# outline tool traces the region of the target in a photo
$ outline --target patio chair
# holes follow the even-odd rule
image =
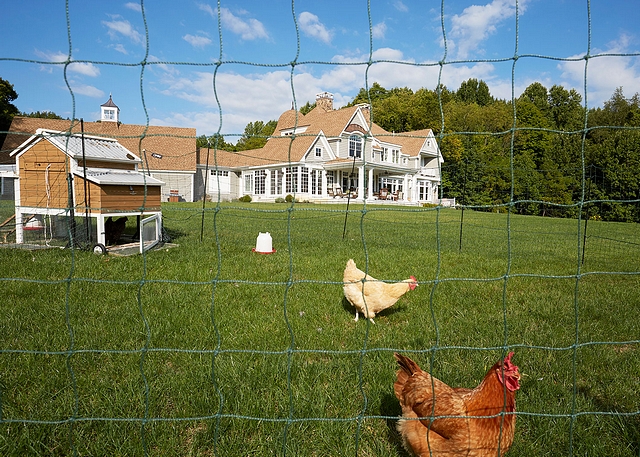
[[[379,193],[379,197],[378,197],[380,200],[384,200],[388,199],[389,193],[387,188],[381,188]]]

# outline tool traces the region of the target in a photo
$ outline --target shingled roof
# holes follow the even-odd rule
[[[195,172],[196,168],[196,128],[188,128],[135,125],[112,122],[84,122],[84,134],[115,139],[126,148],[143,159],[145,169],[154,170],[188,171]],[[12,151],[34,134],[38,128],[76,133],[81,133],[81,125],[79,121],[36,118],[22,117],[14,117],[13,121],[0,152],[0,163],[12,163],[13,161],[9,156]]]
[[[413,156],[417,156],[428,135],[432,134],[430,129],[395,134],[387,131],[371,121],[369,107],[357,105],[336,110],[328,110],[318,105],[306,115],[294,110],[287,110],[280,115],[273,135],[267,141],[263,148],[236,152],[217,150],[214,157],[214,151],[210,149],[209,162],[209,167],[219,166],[231,168],[246,167],[256,167],[301,162],[320,134],[329,139],[339,137],[344,131],[348,131],[348,127],[358,112],[362,115],[371,135],[387,143],[395,144],[402,147],[404,153]],[[206,165],[206,149],[200,149],[199,154],[198,165]],[[339,158],[330,163],[340,162]]]

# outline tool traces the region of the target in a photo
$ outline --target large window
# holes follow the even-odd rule
[[[266,193],[266,176],[267,174],[265,170],[255,170],[255,195],[262,195]]]
[[[400,151],[396,149],[393,149],[392,152],[392,163],[399,163],[400,155]]]
[[[418,184],[418,199],[420,200],[429,201],[430,193],[430,186],[431,188],[429,181],[419,180],[417,184]]]
[[[362,138],[358,135],[351,135],[349,138],[349,157],[362,157]]]
[[[244,192],[249,194],[253,192],[253,174],[249,172],[245,173],[244,174]]]
[[[321,195],[322,193],[322,171],[320,170],[312,170],[311,173],[311,194],[316,195]]]
[[[285,175],[285,185],[287,193],[293,193],[298,192],[298,167],[290,167],[286,168]]]
[[[308,193],[309,191],[309,169],[306,167],[301,167],[301,185],[300,192],[304,193]]]
[[[270,183],[271,181],[271,195],[282,195],[282,182],[283,172],[279,169],[277,170],[271,170]]]

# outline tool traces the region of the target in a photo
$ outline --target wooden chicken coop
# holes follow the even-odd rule
[[[114,139],[38,129],[35,135],[31,136],[11,154],[15,158],[18,178],[15,191],[16,243],[23,243],[30,231],[41,231],[45,240],[64,238],[79,244],[99,243],[106,247],[109,234],[104,231],[115,220],[135,222],[139,235],[141,250],[159,240],[161,228],[161,187],[163,182],[146,175],[139,170],[142,160]]]

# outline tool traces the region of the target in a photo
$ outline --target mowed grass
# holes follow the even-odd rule
[[[584,262],[582,256],[584,221],[465,211],[461,237],[460,210],[350,205],[345,227],[345,205],[233,204],[207,204],[201,241],[202,204],[166,204],[163,209],[165,228],[178,246],[131,257],[97,256],[88,252],[57,249],[38,251],[0,249],[0,427],[0,455],[301,456],[405,456],[395,426],[400,410],[392,390],[396,368],[392,351],[402,351],[451,386],[474,387],[505,350],[513,350],[523,376],[517,399],[518,414],[515,441],[509,456],[638,456],[640,452],[640,231],[638,225],[589,221]],[[353,309],[342,297],[342,272],[349,257],[378,280],[397,281],[415,274],[421,285],[375,319],[375,325],[362,318],[355,323]],[[259,232],[270,232],[277,253],[263,256],[252,252]]]

